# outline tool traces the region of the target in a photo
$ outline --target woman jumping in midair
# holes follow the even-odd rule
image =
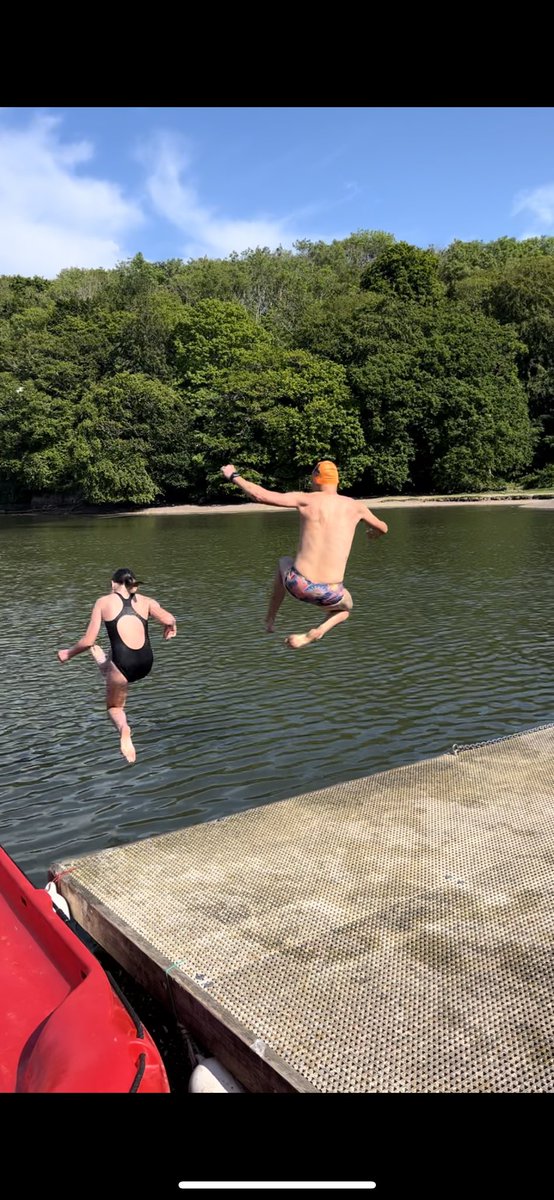
[[[156,600],[136,594],[140,583],[129,568],[120,568],[112,576],[110,593],[99,598],[94,605],[88,627],[83,637],[72,648],[59,650],[56,655],[61,663],[65,663],[78,654],[89,649],[106,682],[106,703],[109,715],[120,735],[120,748],[122,754],[130,764],[136,760],[136,753],[131,737],[131,731],[126,719],[125,708],[129,684],[146,677],[152,669],[153,655],[148,633],[148,618],[153,617],[164,626],[164,639],[168,640],[176,635],[176,621],[173,615],[161,607]],[[103,620],[111,643],[111,657],[107,658],[103,650],[95,643]]]

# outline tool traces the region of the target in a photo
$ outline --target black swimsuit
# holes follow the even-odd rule
[[[105,626],[110,640],[112,655],[112,661],[125,677],[129,683],[137,681],[145,677],[150,673],[153,663],[153,656],[148,633],[148,621],[139,614],[133,606],[131,597],[120,596],[123,606],[119,614],[111,620],[105,620]],[[117,629],[118,622],[123,615],[132,615],[142,622],[145,632],[145,641],[142,647],[133,649],[124,643]]]

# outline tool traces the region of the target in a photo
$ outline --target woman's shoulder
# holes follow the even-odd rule
[[[101,596],[97,599],[96,603],[100,608],[102,615],[106,613],[115,612],[118,606],[114,602],[116,599],[115,593],[111,592]]]

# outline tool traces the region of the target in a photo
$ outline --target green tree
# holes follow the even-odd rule
[[[121,373],[89,389],[76,410],[75,439],[79,449],[79,466],[75,479],[85,500],[94,504],[148,504],[163,492],[167,476],[174,482],[175,453],[182,453],[179,465],[182,487],[187,485],[187,458],[182,442],[182,427],[186,421],[180,396],[171,388],[142,374]]]
[[[55,280],[50,283],[48,296],[66,310],[78,313],[89,310],[95,306],[106,306],[110,288],[111,272],[102,268],[92,269],[68,268],[62,270]]]
[[[50,281],[38,276],[30,278],[19,276],[0,276],[0,319],[10,318],[14,313],[22,312],[29,307],[39,307],[48,302],[51,285]]]
[[[487,311],[500,323],[514,326],[523,344],[519,358],[520,375],[526,386],[530,413],[536,436],[536,450],[531,476],[544,486],[554,486],[554,256],[533,256],[511,265],[504,275],[498,277],[487,293],[485,304]],[[554,245],[554,239],[547,239]]]
[[[453,491],[489,487],[521,472],[531,457],[532,437],[524,390],[517,374],[517,360],[522,348],[511,329],[502,329],[493,319],[442,299],[425,305],[383,288],[360,296],[357,303],[326,326],[326,349],[344,364],[366,438],[369,466],[364,482],[368,491],[436,490]]]
[[[3,372],[0,376],[0,494],[5,502],[29,500],[34,493],[63,493],[70,490],[73,482],[72,475],[71,448],[73,411],[69,401],[49,396],[36,387],[32,381],[21,382],[12,375]]]
[[[434,251],[422,250],[401,241],[386,250],[364,270],[361,279],[361,286],[363,290],[392,292],[396,295],[406,300],[414,299],[426,303],[442,298],[445,290],[439,279],[438,258]]]
[[[56,493],[76,494],[93,503],[148,503],[155,497],[203,499],[231,495],[218,473],[221,460],[234,458],[243,469],[277,487],[300,487],[317,457],[337,458],[345,485],[370,490],[470,490],[527,477],[531,483],[554,484],[554,238],[498,239],[494,242],[455,242],[444,250],[421,250],[380,231],[360,230],[343,240],[297,243],[293,250],[260,248],[219,260],[147,262],[140,253],[111,271],[70,269],[52,279],[0,276],[0,486],[4,498]]]
[[[350,396],[343,369],[302,351],[289,351],[280,346],[241,306],[217,301],[204,301],[188,310],[187,319],[176,330],[177,351],[176,360],[182,386],[192,418],[193,461],[197,474],[194,491],[220,495],[225,486],[218,472],[222,461],[236,459],[252,478],[264,478],[271,487],[298,487],[317,459],[331,454],[340,460],[345,486],[351,486],[361,473],[366,461],[361,428]]]
[[[186,317],[186,309],[177,295],[162,288],[158,288],[145,298],[141,305],[136,307],[127,317],[115,339],[113,358],[115,372],[142,373],[169,382],[173,376],[174,334],[177,327]]]
[[[450,290],[451,295],[457,295],[457,285],[463,280],[481,273],[489,274],[498,272],[502,273],[520,262],[539,257],[554,255],[554,237],[540,237],[527,239],[523,241],[508,237],[502,237],[488,243],[477,241],[464,242],[456,239],[446,248],[438,252],[440,275]]]
[[[249,360],[252,354],[261,353],[272,344],[270,336],[241,305],[217,300],[205,300],[184,310],[182,321],[175,327],[175,364],[178,375],[183,386],[199,386],[212,381],[215,372],[228,367],[236,367]]]

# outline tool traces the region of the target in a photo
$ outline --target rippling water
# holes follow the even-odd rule
[[[356,606],[351,620],[319,644],[295,653],[284,646],[281,634],[310,628],[315,610],[286,598],[274,637],[264,634],[262,621],[277,556],[295,550],[297,515],[268,513],[120,518],[1,518],[3,682],[4,729],[0,755],[0,840],[36,883],[44,884],[46,867],[58,857],[100,849],[443,752],[453,745],[499,736],[554,719],[552,691],[552,564],[554,560],[554,510],[478,507],[389,510],[389,537],[369,544],[359,529],[346,576]],[[119,755],[117,737],[104,712],[102,680],[88,654],[59,666],[54,652],[82,636],[95,597],[106,590],[113,569],[129,564],[147,583],[144,589],[178,615],[179,637],[164,644],[158,625],[151,630],[156,662],[151,677],[131,688],[129,712],[139,759],[130,768]]]

